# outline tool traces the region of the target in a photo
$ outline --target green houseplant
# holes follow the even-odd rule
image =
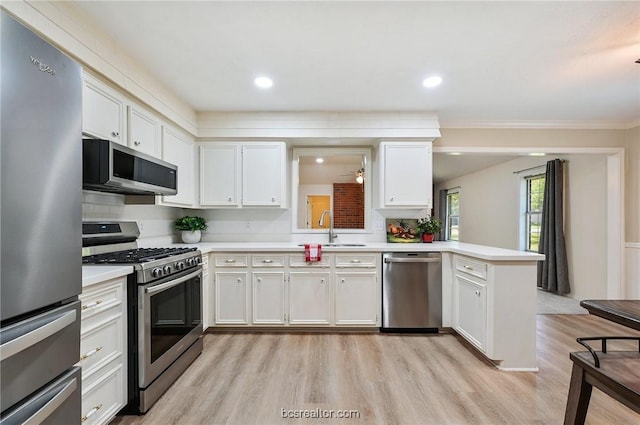
[[[201,238],[201,231],[206,230],[207,226],[205,219],[201,217],[195,216],[183,216],[185,217],[178,218],[175,222],[175,228],[181,231],[181,238],[184,243],[198,243]]]
[[[422,234],[422,241],[429,243],[433,241],[434,235],[440,232],[441,228],[441,224],[440,220],[432,216],[418,219],[417,225],[416,229]]]

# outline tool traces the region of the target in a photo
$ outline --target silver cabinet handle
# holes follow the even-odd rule
[[[261,262],[268,264],[274,263],[273,262],[273,260],[271,259],[265,259]]]
[[[271,200],[273,202],[277,201],[276,200],[276,197],[272,197]]]
[[[103,404],[102,404],[95,406],[85,415],[81,417],[81,422],[85,422],[87,420],[99,410],[102,408]]]
[[[232,202],[232,197],[228,197],[228,202]]]
[[[356,264],[361,263],[361,260],[356,259],[352,259],[351,262],[351,263],[355,263]]]
[[[237,278],[237,283],[242,283],[242,279],[241,278]]]
[[[262,278],[257,278],[257,282],[261,282],[262,280]]]
[[[476,290],[475,293],[478,297],[481,293],[479,290]]]
[[[464,265],[463,267],[468,270],[473,270],[473,267],[468,265]]]
[[[101,350],[104,347],[100,346],[92,350],[82,355],[81,355],[80,359],[81,361],[86,359],[94,355]]]
[[[22,425],[38,425],[42,423],[66,401],[77,389],[77,378],[75,378],[67,384],[50,400],[39,410],[28,418]]]
[[[84,310],[91,308],[97,307],[99,305],[104,301],[100,300],[96,300],[95,302],[81,306],[81,309]]]
[[[3,361],[53,335],[76,321],[76,310],[67,312],[53,320],[33,330],[0,345],[0,361]]]
[[[234,263],[237,261],[234,259],[227,259],[226,258],[225,263]]]
[[[343,277],[341,280],[341,283],[345,283],[345,279]]]
[[[386,263],[438,263],[442,260],[438,257],[433,257],[431,258],[385,258],[384,261]]]
[[[197,270],[187,275],[177,279],[158,285],[149,287],[145,289],[145,294],[152,294],[157,293],[178,285],[197,276],[202,273],[201,267]]]
[[[393,202],[394,201],[394,197],[390,197],[390,202]]]
[[[119,137],[119,132],[115,131],[114,131],[111,133],[113,137]]]
[[[137,146],[141,145],[140,144],[140,142],[138,141],[134,141],[134,145]]]

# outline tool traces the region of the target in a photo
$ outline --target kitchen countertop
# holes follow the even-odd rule
[[[535,253],[457,242],[435,242],[431,243],[365,243],[365,246],[322,246],[322,250],[327,253],[336,252],[450,252],[490,261],[539,261],[544,260],[544,255]],[[202,242],[198,244],[175,244],[171,246],[189,246],[198,247],[203,254],[214,252],[290,252],[304,252],[304,247],[295,242]]]
[[[82,283],[83,287],[124,276],[133,273],[133,267],[124,265],[115,266],[111,265],[90,265],[86,266],[82,266]]]

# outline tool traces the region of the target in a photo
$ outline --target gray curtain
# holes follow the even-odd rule
[[[542,214],[541,231],[538,252],[545,255],[545,260],[538,263],[537,286],[544,290],[561,294],[570,293],[570,286],[568,274],[568,267],[563,225],[563,161],[557,159],[547,162],[546,169],[545,187]]]

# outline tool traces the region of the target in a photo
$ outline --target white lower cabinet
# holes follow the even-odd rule
[[[460,274],[456,274],[454,284],[454,314],[453,318],[454,328],[482,351],[486,353],[487,333],[487,291],[486,284],[475,281],[470,278]]]
[[[379,301],[377,287],[377,276],[375,272],[362,272],[340,271],[336,273],[336,292],[335,321],[336,325],[366,325],[377,326],[378,322],[378,317]]]
[[[127,366],[125,353],[127,349],[126,340],[126,276],[86,286],[79,298],[81,302],[81,320],[80,365],[82,369],[82,424],[107,424],[126,403],[126,376]]]
[[[292,325],[331,325],[331,273],[328,271],[296,271],[289,274],[289,323]]]
[[[249,306],[248,297],[247,283],[248,273],[245,271],[220,271],[216,270],[214,274],[215,298],[215,323],[225,325],[249,325],[248,304]]]
[[[285,325],[285,275],[284,271],[260,271],[258,272],[252,272],[252,323],[255,325]]]

